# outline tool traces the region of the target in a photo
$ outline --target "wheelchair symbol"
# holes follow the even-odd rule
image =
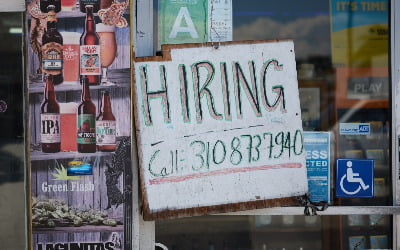
[[[351,161],[347,161],[346,165],[347,167],[346,174],[343,175],[340,180],[340,186],[343,192],[347,194],[348,195],[353,195],[358,193],[361,189],[366,190],[369,188],[369,185],[366,185],[361,177],[359,177],[359,173],[354,173],[352,167],[352,163]],[[344,185],[343,185],[345,180],[349,183],[359,183],[359,184],[355,190],[351,191],[345,189]]]

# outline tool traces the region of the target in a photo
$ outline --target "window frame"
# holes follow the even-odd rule
[[[367,215],[372,214],[393,215],[393,247],[398,248],[400,244],[396,238],[400,238],[400,230],[397,230],[397,221],[400,221],[400,211],[400,178],[396,178],[400,173],[400,155],[400,119],[396,119],[396,114],[400,114],[400,94],[396,96],[396,92],[400,90],[396,85],[397,81],[400,83],[400,46],[394,46],[400,43],[400,2],[393,0],[388,1],[390,11],[389,15],[390,39],[390,46],[389,53],[391,74],[389,79],[392,91],[392,100],[390,105],[392,118],[391,140],[388,142],[391,143],[392,186],[393,198],[393,206],[331,206],[325,211],[318,212],[319,215],[347,215],[358,214]],[[135,56],[155,56],[155,48],[153,40],[155,36],[153,28],[153,22],[154,10],[153,1],[137,0],[136,4],[137,12],[131,12],[138,14],[134,18],[133,27],[137,29],[131,33],[134,35],[133,44]],[[278,208],[270,208],[242,211],[221,214],[226,216],[245,215],[304,215],[304,207],[280,207]],[[154,242],[155,232],[155,226],[154,222],[144,222],[143,226],[149,231]],[[144,240],[141,236],[139,240]]]

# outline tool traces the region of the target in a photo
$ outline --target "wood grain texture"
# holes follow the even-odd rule
[[[193,216],[208,215],[220,213],[225,213],[237,211],[251,210],[265,208],[276,207],[299,206],[300,204],[298,200],[300,197],[289,197],[273,199],[256,201],[222,205],[210,206],[198,207],[185,209],[171,210],[165,210],[158,212],[149,213],[148,205],[145,200],[142,201],[144,205],[143,207],[144,215],[143,213],[144,220],[154,220],[176,218],[180,218]]]
[[[123,218],[123,211],[122,207],[117,208],[106,209],[108,204],[107,190],[105,172],[107,166],[111,161],[111,154],[108,156],[96,156],[79,158],[83,161],[91,163],[93,166],[93,175],[79,176],[81,180],[55,180],[56,169],[60,169],[62,167],[67,168],[69,162],[74,159],[69,159],[47,160],[35,161],[31,163],[32,183],[32,197],[51,199],[55,199],[65,201],[68,206],[85,210],[92,209],[100,211],[104,211],[116,218]],[[94,191],[71,191],[71,189],[76,183],[81,184],[94,184]],[[67,191],[44,191],[43,188],[46,185],[62,185],[66,184],[69,190]],[[123,191],[123,176],[120,179],[118,188]]]

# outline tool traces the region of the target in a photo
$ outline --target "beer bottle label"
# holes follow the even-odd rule
[[[96,144],[99,145],[115,145],[116,141],[116,121],[104,120],[100,120],[102,121],[96,121]]]
[[[81,45],[80,48],[80,69],[81,75],[101,75],[101,71],[100,52],[100,45]]]
[[[62,73],[63,65],[63,46],[60,44],[55,42],[51,42],[42,46],[42,64],[43,72],[47,74],[53,75],[57,75]]]
[[[47,18],[47,22],[57,22],[56,12],[54,10],[50,10],[48,13]]]
[[[41,142],[44,143],[60,143],[61,141],[60,126],[60,114],[52,113],[43,113],[45,114],[41,114]]]
[[[80,144],[95,144],[96,142],[95,121],[95,115],[93,114],[80,114],[82,115],[78,115],[77,120],[77,143]]]

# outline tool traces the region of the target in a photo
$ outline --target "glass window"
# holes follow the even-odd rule
[[[391,123],[389,93],[390,86],[388,65],[389,43],[389,1],[363,1],[357,0],[349,2],[334,0],[315,1],[311,0],[300,1],[286,0],[278,1],[252,0],[246,1],[232,0],[233,26],[233,41],[275,39],[294,39],[303,126],[304,131],[325,131],[331,133],[332,144],[330,148],[332,157],[330,168],[330,205],[339,206],[392,206],[392,185],[389,131]],[[384,215],[363,214],[359,215],[309,217],[289,215],[229,216],[209,216],[172,220],[156,221],[156,242],[164,243],[170,249],[331,249],[390,248],[392,243],[392,216]],[[373,179],[374,189],[372,198],[345,198],[336,196],[336,187],[341,181],[348,182],[346,192],[351,193],[360,188],[369,189],[362,185],[359,179],[340,178],[336,181],[336,162],[337,158],[350,159],[355,164],[362,159],[374,159]],[[156,12],[155,27],[160,13]],[[157,9],[157,0],[153,5]]]
[[[214,250],[218,249],[227,250],[263,250],[268,249],[273,250],[291,249],[295,250],[304,249],[346,249],[350,250],[357,249],[385,249],[390,248],[392,240],[391,229],[392,215],[359,215],[337,216],[311,216],[289,215],[280,216],[276,215],[257,215],[255,216],[212,216],[160,221],[156,222],[156,242],[161,242],[171,250]]]
[[[0,53],[2,60],[0,60],[0,150],[0,195],[1,199],[0,206],[0,217],[2,218],[0,224],[0,240],[2,243],[2,248],[13,250],[25,249],[26,244],[25,239],[26,234],[24,167],[23,110],[23,68],[22,45],[22,26],[23,24],[22,13],[0,13]]]

